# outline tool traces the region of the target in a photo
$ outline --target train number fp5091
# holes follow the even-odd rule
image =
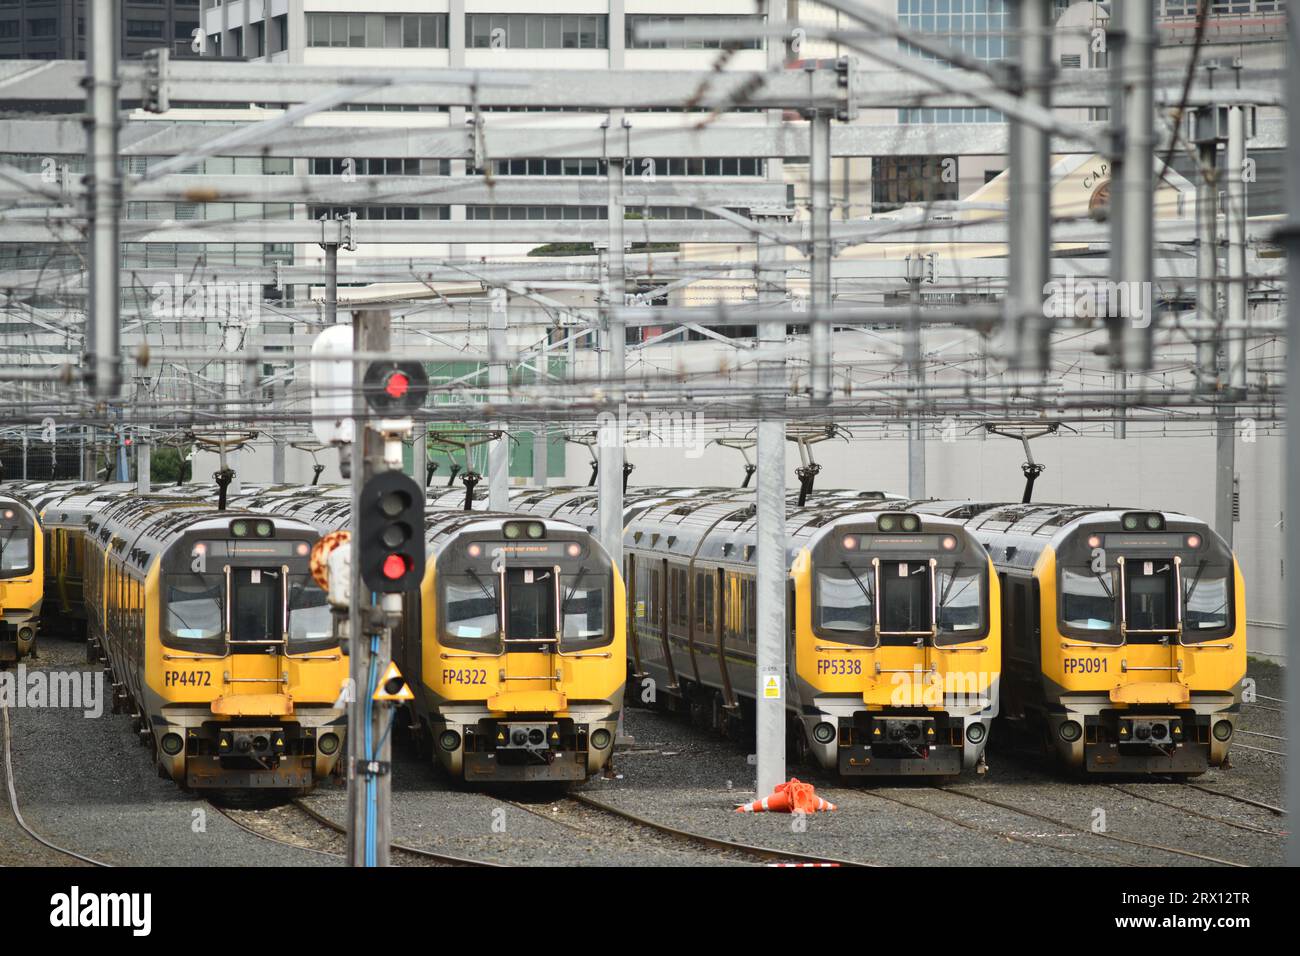
[[[1063,662],[1064,672],[1068,674],[1085,674],[1108,673],[1108,659],[1103,657],[1066,657]]]

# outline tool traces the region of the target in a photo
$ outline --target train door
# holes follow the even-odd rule
[[[507,692],[559,691],[553,653],[558,650],[561,594],[558,569],[554,567],[522,567],[503,564],[499,571],[499,596],[503,646],[506,653],[504,672]]]
[[[633,662],[633,675],[638,681],[646,675],[641,660],[639,639],[640,635],[637,594],[637,564],[634,553],[627,553],[626,558],[626,582],[625,591],[627,604],[625,620],[627,621],[628,643]]]
[[[286,651],[286,627],[288,611],[287,568],[231,566],[225,566],[226,583],[226,618],[225,625],[230,662],[228,694],[282,694],[284,679],[279,657]]]

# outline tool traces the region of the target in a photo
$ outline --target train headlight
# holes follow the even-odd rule
[[[1126,515],[1122,520],[1123,529],[1131,531],[1139,528],[1139,520],[1137,515]]]
[[[1159,530],[1162,524],[1160,516],[1155,514],[1146,516],[1145,523],[1148,530]]]
[[[461,737],[459,733],[453,730],[444,730],[439,736],[439,745],[444,751],[453,752],[459,749],[461,745]]]
[[[1227,720],[1219,720],[1214,725],[1212,731],[1214,737],[1221,742],[1229,740],[1233,732],[1233,727],[1231,722]]]
[[[972,744],[980,744],[985,738],[987,731],[985,725],[981,722],[974,722],[969,725],[966,730],[966,738]]]
[[[184,742],[181,736],[173,732],[169,732],[163,736],[160,742],[160,746],[164,753],[170,756],[174,756],[180,753],[184,747]]]
[[[1082,727],[1078,722],[1071,720],[1066,720],[1061,723],[1058,730],[1060,736],[1062,740],[1068,743],[1072,743],[1078,741],[1082,735]]]
[[[325,733],[319,737],[317,744],[317,748],[319,752],[328,756],[332,755],[338,751],[340,744],[340,739],[335,733]]]
[[[472,558],[477,558],[481,556],[482,552],[482,546],[476,543],[472,543],[467,546],[466,551],[468,556]]]
[[[918,517],[914,515],[904,515],[901,519],[900,523],[903,530],[910,532],[918,531],[920,527],[920,521]]]
[[[886,532],[894,530],[896,526],[896,520],[894,516],[890,515],[886,515],[879,518],[877,524],[879,529]]]
[[[582,551],[582,548],[580,544],[576,542],[570,542],[565,549],[569,557],[576,558],[580,556]]]
[[[830,743],[837,738],[837,730],[835,726],[828,722],[820,722],[814,726],[812,733],[813,738],[817,743],[825,745]]]
[[[1202,540],[1200,536],[1195,534],[1189,534],[1185,540],[1186,546],[1190,549],[1196,549],[1200,547],[1202,543]]]
[[[532,539],[539,539],[543,537],[544,533],[544,528],[541,523],[533,522],[528,524],[527,529],[527,536]]]
[[[957,539],[953,536],[944,536],[941,540],[941,545],[944,550],[953,551],[957,548]]]
[[[234,537],[240,538],[247,537],[249,532],[249,526],[247,521],[236,521],[231,526],[231,532]]]
[[[1102,541],[1101,537],[1095,534],[1088,537],[1087,542],[1088,547],[1093,549],[1101,547]]]
[[[592,732],[589,739],[590,745],[596,749],[601,750],[606,749],[610,744],[612,740],[612,736],[608,730],[604,728],[599,728]]]
[[[272,523],[268,521],[260,521],[256,523],[255,529],[258,537],[271,537],[274,531]]]

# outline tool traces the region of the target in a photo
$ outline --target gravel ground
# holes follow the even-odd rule
[[[1185,853],[1252,865],[1281,863],[1286,818],[1177,782],[1136,778],[1077,781],[1057,777],[1034,756],[999,749],[990,754],[990,772],[934,787],[914,780],[845,782],[811,767],[790,767],[841,808],[800,820],[784,814],[736,814],[734,807],[752,797],[753,773],[745,746],[693,728],[682,718],[630,708],[626,728],[636,742],[616,755],[614,776],[596,778],[577,789],[593,799],[684,830],[781,850],[884,865],[1193,865],[1207,862]],[[55,842],[108,862],[141,865],[339,865],[344,840],[294,808],[254,797],[226,807],[231,816],[255,830],[296,845],[286,847],[246,832],[206,802],[157,777],[126,716],[84,719],[78,710],[11,710],[17,788],[27,822]],[[743,854],[704,848],[583,806],[557,790],[516,787],[485,792],[463,789],[399,744],[394,755],[393,832],[396,843],[509,865],[741,865],[755,861]],[[1210,771],[1193,784],[1281,806],[1282,757],[1234,748],[1231,769]],[[1260,701],[1246,706],[1240,729],[1283,737],[1282,682],[1280,668],[1251,663]],[[0,865],[68,864],[68,859],[35,843],[18,829],[4,800],[0,806]],[[32,666],[85,669],[81,644],[46,637]],[[330,819],[343,820],[347,799],[341,783],[320,786],[303,801]],[[1241,734],[1235,743],[1283,751],[1286,742]],[[1105,817],[1105,835],[1090,832],[1101,811]],[[423,865],[414,857],[394,854],[397,865]],[[1127,840],[1160,845],[1166,850],[1132,845]]]
[[[788,814],[732,814],[734,804],[752,798],[753,772],[743,747],[689,726],[682,718],[631,708],[625,721],[637,744],[616,758],[623,780],[590,782],[584,791],[608,803],[665,823],[717,837],[777,848],[885,864],[946,865],[1205,865],[1195,854],[1247,865],[1277,865],[1283,861],[1285,819],[1175,781],[1128,777],[1086,782],[1058,777],[1033,756],[1007,752],[993,752],[987,776],[966,775],[941,787],[888,779],[849,784],[813,767],[791,767],[791,773],[816,784],[819,793],[841,805],[838,811],[810,816],[805,832],[794,832]],[[1250,751],[1234,750],[1231,769],[1213,769],[1193,783],[1280,806],[1282,758]],[[1242,728],[1283,737],[1282,715],[1276,702],[1263,699],[1246,708]],[[1283,672],[1272,665],[1251,663],[1259,694],[1280,699]],[[1237,741],[1283,749],[1284,742],[1241,735]],[[1170,848],[1158,850],[1123,842],[1138,841]],[[1104,823],[1104,835],[1092,831],[1094,822]],[[971,795],[1006,805],[996,806],[974,800]]]
[[[21,809],[28,824],[53,842],[105,862],[134,866],[189,865],[271,866],[328,865],[338,862],[318,854],[273,844],[241,830],[201,799],[158,777],[144,748],[138,745],[129,717],[105,714],[97,719],[85,719],[81,711],[62,709],[14,709],[9,712],[13,734],[14,773]],[[69,859],[44,849],[18,829],[10,813],[7,796],[0,803],[0,864],[34,865],[70,863]],[[40,659],[27,662],[29,667],[87,670],[82,643],[46,637],[40,642]]]
[[[677,866],[722,865],[736,861],[720,858],[716,851],[686,847],[647,828],[623,823],[558,796],[555,787],[548,791],[518,787],[489,791],[468,790],[457,786],[440,769],[422,762],[406,747],[394,747],[392,813],[394,842],[476,860],[509,865],[581,866],[586,865]],[[332,820],[342,822],[346,813],[346,793],[341,789],[319,789],[302,801]]]

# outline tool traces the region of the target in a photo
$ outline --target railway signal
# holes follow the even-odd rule
[[[425,569],[424,523],[424,497],[418,483],[401,472],[389,471],[372,476],[362,487],[358,517],[358,547],[356,556],[359,561],[362,580],[370,590],[382,593],[400,593],[417,588]]]
[[[369,365],[363,378],[363,390],[368,404],[374,411],[389,415],[408,415],[422,407],[429,391],[429,378],[422,364],[415,362],[374,362]]]

